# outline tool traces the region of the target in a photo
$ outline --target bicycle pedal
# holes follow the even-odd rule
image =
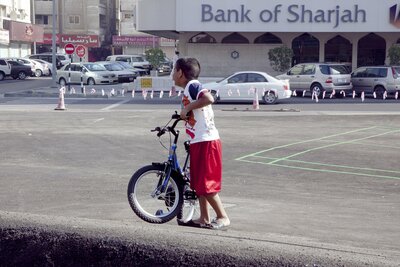
[[[185,190],[184,196],[185,194],[185,199],[190,200],[196,200],[197,198],[197,197],[196,193],[192,190],[187,190],[186,192]]]

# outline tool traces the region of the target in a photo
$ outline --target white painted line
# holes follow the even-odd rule
[[[98,118],[100,119],[96,119],[93,123],[96,123],[101,121],[105,119],[103,118]]]
[[[128,100],[124,100],[119,102],[106,107],[100,110],[110,110],[117,107],[130,101],[132,99],[126,99]]]

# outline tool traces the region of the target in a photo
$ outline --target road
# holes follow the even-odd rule
[[[362,262],[368,261],[390,266],[400,260],[400,210],[400,179],[399,156],[400,121],[399,102],[394,100],[382,101],[370,99],[371,104],[349,99],[315,103],[308,98],[297,98],[290,102],[272,106],[262,105],[259,111],[252,110],[251,104],[215,104],[216,122],[223,141],[224,179],[222,198],[232,222],[228,235],[259,241],[285,243],[297,246],[319,248],[321,254],[335,252],[344,257],[357,257]],[[112,221],[149,228],[162,227],[147,224],[132,214],[126,198],[126,188],[130,177],[136,169],[151,162],[165,160],[167,152],[149,130],[165,123],[173,111],[179,109],[178,98],[148,99],[127,96],[106,99],[66,98],[67,111],[53,111],[58,101],[54,98],[0,98],[0,148],[1,152],[0,170],[0,210],[13,212]],[[173,221],[166,225],[172,231],[181,231]]]

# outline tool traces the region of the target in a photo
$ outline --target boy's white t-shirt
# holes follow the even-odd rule
[[[195,109],[190,112],[189,117],[185,125],[186,127],[186,133],[188,134],[191,143],[195,143],[205,141],[210,141],[220,139],[218,131],[215,126],[213,110],[211,104],[204,107],[199,109]],[[182,101],[182,105],[185,106],[192,102],[196,101],[202,93],[209,91],[203,88],[201,84],[198,80],[191,80],[186,86],[184,90]]]

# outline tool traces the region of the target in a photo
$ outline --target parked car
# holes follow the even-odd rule
[[[35,67],[34,74],[36,77],[40,77],[44,75],[47,76],[49,75],[49,69],[47,64],[45,63],[43,63],[33,59],[29,59],[35,64],[34,67]]]
[[[4,59],[0,59],[0,81],[4,79],[6,76],[10,76],[11,74],[11,65]]]
[[[138,68],[145,69],[148,75],[149,73],[150,75],[151,65],[147,60],[145,60],[144,56],[140,55],[111,55],[106,58],[106,61],[122,61],[127,62],[133,66],[133,67]]]
[[[400,89],[400,66],[369,66],[365,67],[361,67],[355,70],[351,75],[351,79],[353,86],[353,88],[357,94],[359,94],[364,91],[366,93],[375,93],[377,97],[382,98],[384,93],[387,92],[387,94],[394,93]]]
[[[108,84],[117,83],[118,79],[115,74],[111,72],[106,69],[101,65],[96,63],[86,62],[81,63],[72,63],[68,64],[57,71],[57,81],[61,86],[65,86],[70,78],[71,84],[80,84],[82,74],[83,83],[88,85],[103,84]]]
[[[11,71],[10,76],[14,79],[18,79],[22,80],[26,79],[26,77],[32,76],[32,70],[30,66],[23,64],[19,61],[13,60],[7,60],[8,62],[11,66]]]
[[[137,76],[137,74],[132,71],[128,70],[124,68],[120,65],[111,61],[98,61],[100,62],[95,62],[105,67],[108,71],[112,72],[117,76],[119,84],[120,83],[129,82],[133,82],[134,80]]]
[[[147,75],[147,70],[139,68],[136,68],[134,67],[130,64],[126,62],[122,61],[111,61],[109,62],[114,62],[120,65],[124,68],[132,71],[138,75],[136,76],[143,76]]]
[[[61,54],[56,54],[56,68],[59,69],[63,66],[70,63],[71,61],[67,55]],[[42,54],[38,54],[28,55],[27,58],[32,59],[41,59],[50,63],[52,63],[52,53],[44,53]]]
[[[349,69],[345,64],[335,63],[301,63],[303,64],[298,64],[292,67],[287,73],[277,76],[278,79],[283,80],[288,79],[292,90],[308,91],[312,93],[315,92],[319,96],[324,91],[332,92],[333,90],[340,91],[347,93],[352,90],[351,76],[350,75]],[[336,94],[338,97],[343,96],[340,94]]]
[[[172,70],[173,66],[173,62],[169,59],[166,56],[163,62],[161,62],[161,63],[157,70],[160,73],[170,73]]]
[[[280,99],[291,98],[291,92],[289,85],[286,81],[279,80],[263,72],[241,71],[243,72],[237,72],[217,82],[207,83],[203,84],[203,88],[209,89],[214,97],[215,102],[226,101],[232,101],[237,100],[254,101],[254,91],[256,90],[260,100],[262,100],[267,104],[274,104]]]
[[[35,63],[29,59],[16,57],[11,57],[6,59],[9,60],[16,61],[22,64],[30,67],[31,69],[31,74],[32,72],[31,76],[33,76],[35,72],[36,67],[36,63]]]
[[[44,70],[43,71],[43,75],[51,75],[52,68],[52,64],[46,61],[39,59],[36,59],[32,60],[38,62],[42,64]]]

